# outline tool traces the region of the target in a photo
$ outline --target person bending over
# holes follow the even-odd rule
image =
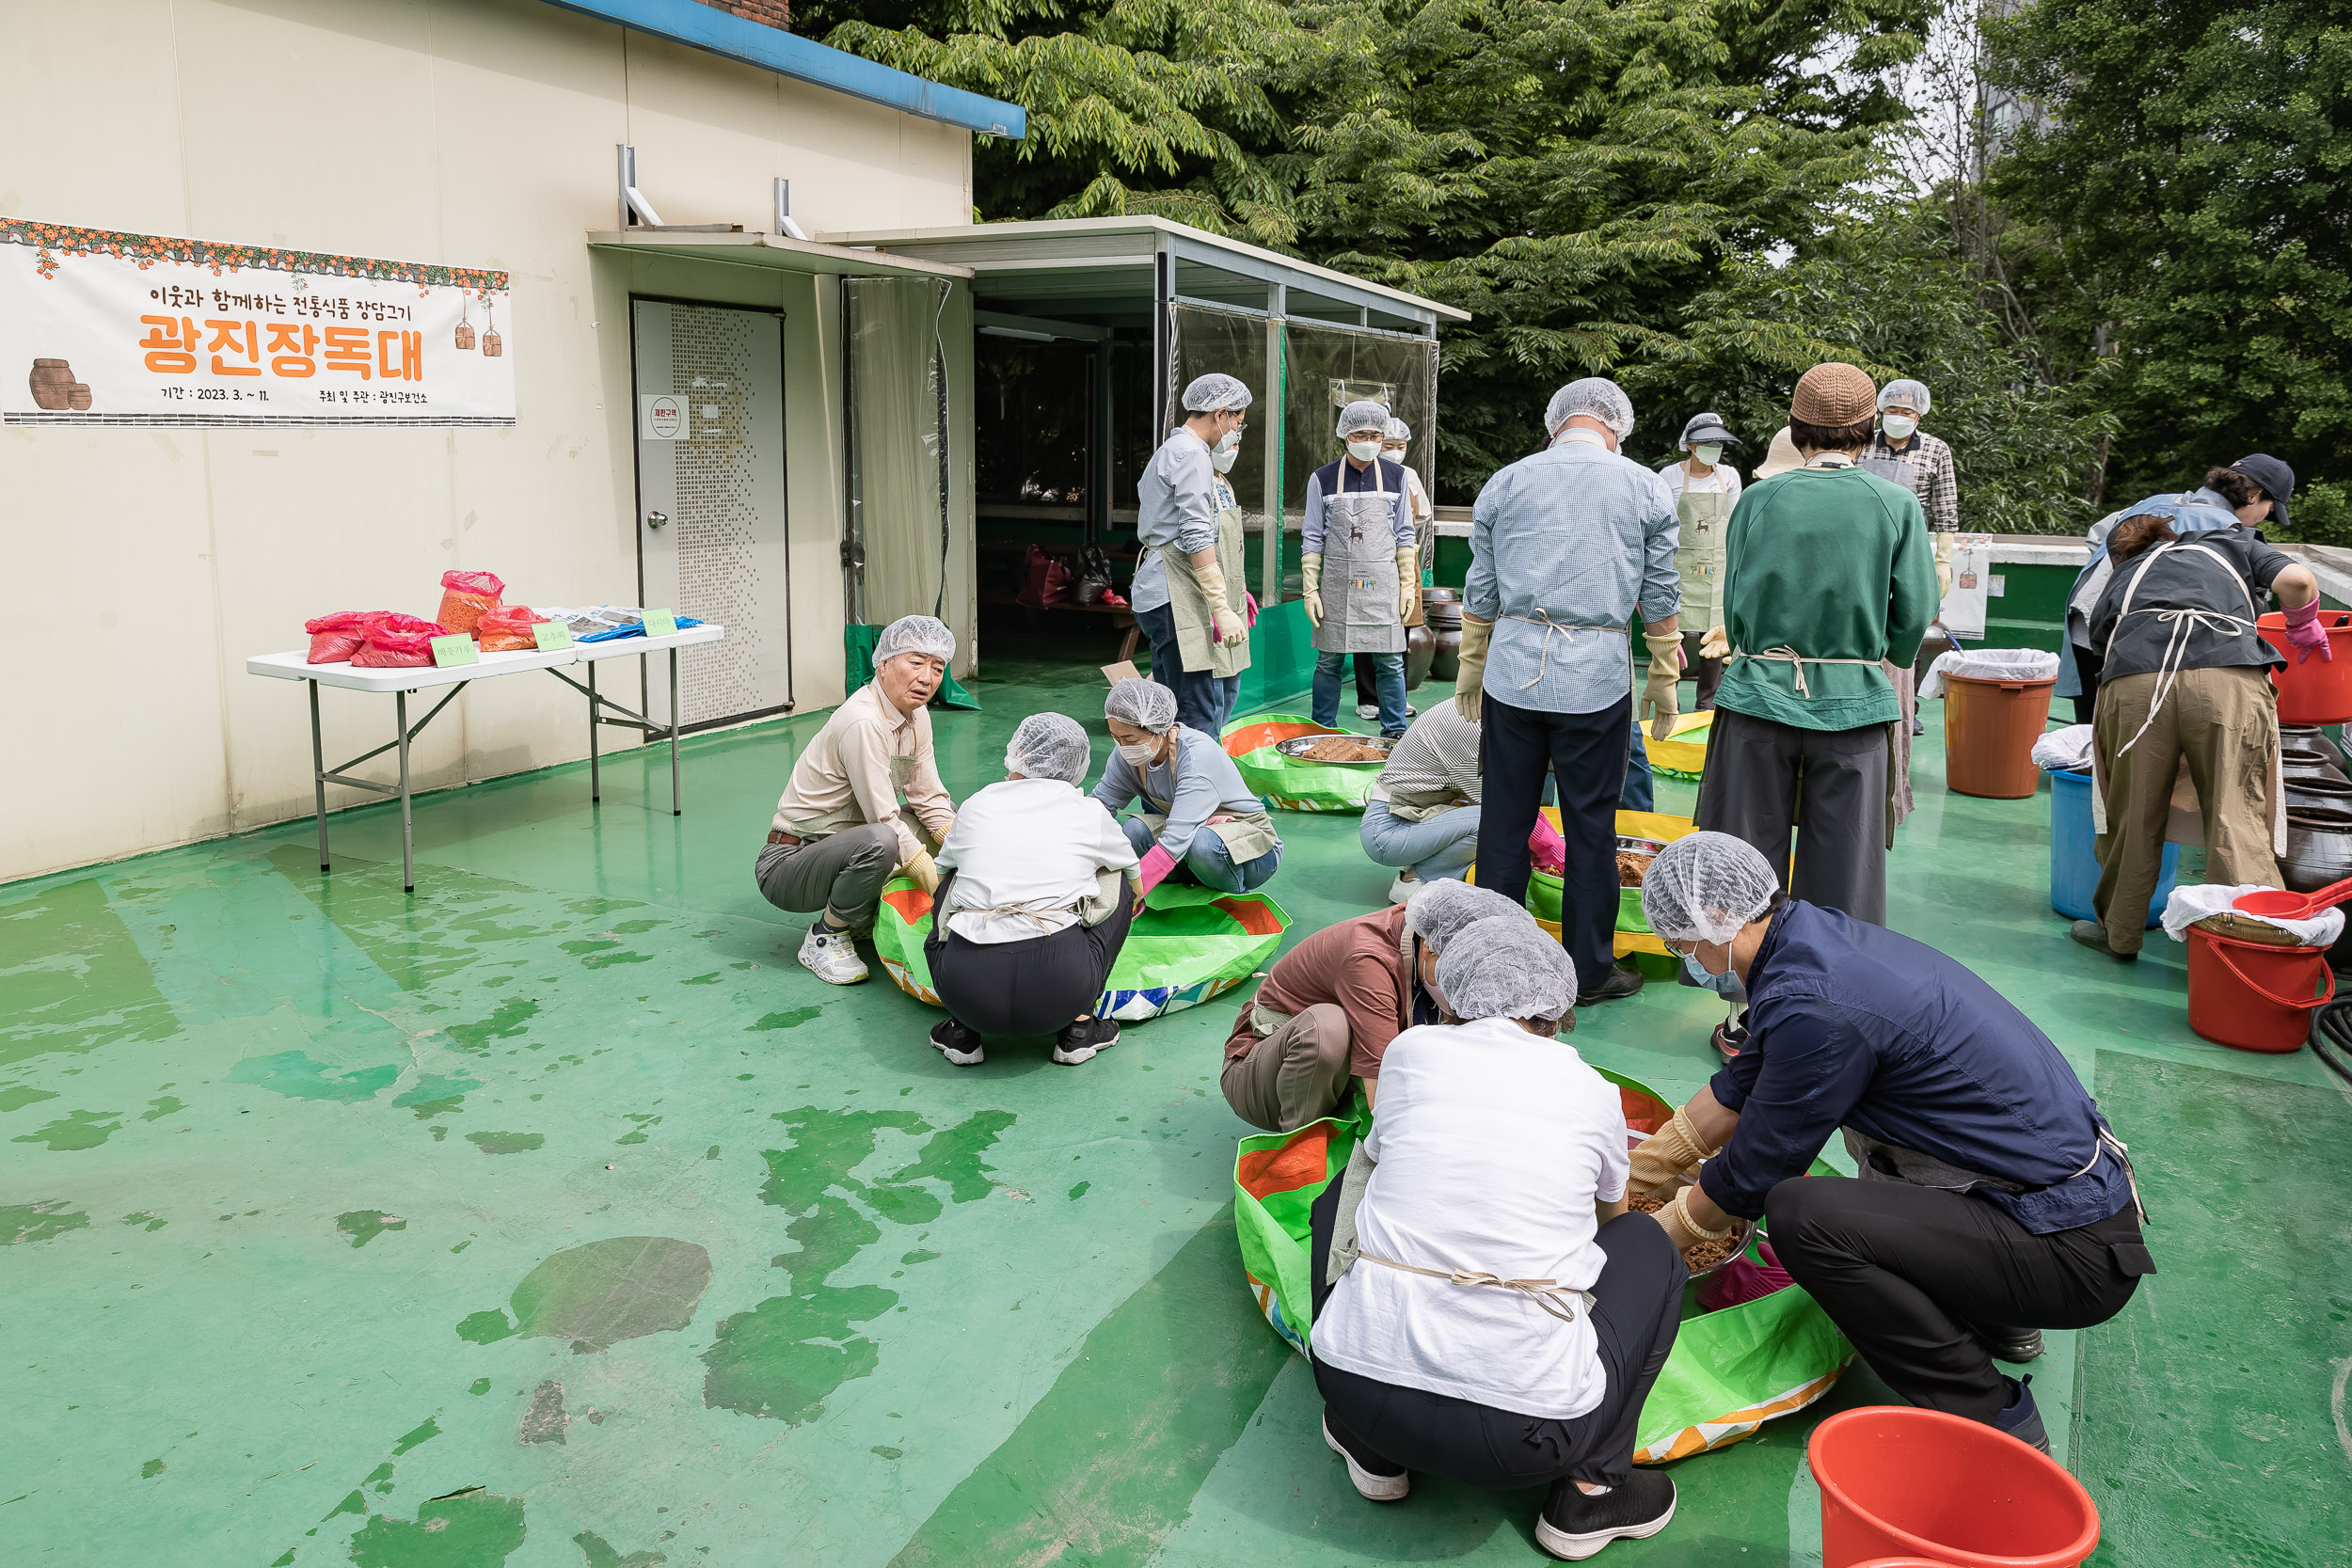
[[[1677,1190],[1658,1216],[1678,1247],[1724,1235],[1734,1217],[1767,1217],[1773,1250],[1887,1385],[1909,1402],[1988,1424],[2046,1451],[2049,1443],[2029,1386],[1994,1369],[2041,1355],[2042,1327],[2081,1328],[2112,1319],[2153,1269],[2126,1151],[2052,1041],[1985,981],[1943,953],[1869,922],[1781,895],[1772,866],[1748,844],[1704,831],[1669,844],[1645,873],[1641,900],[1653,931],[1712,974],[1737,974],[1749,994],[1747,1046],[1633,1154],[1631,1189],[1636,1198]],[[1842,1130],[1858,1179],[1805,1175],[1832,1130]]]
[[[1490,891],[1448,879],[1422,886],[1407,902],[1338,923],[1303,940],[1274,964],[1253,1000],[1242,1008],[1226,1043],[1221,1087],[1234,1113],[1256,1127],[1285,1132],[1334,1112],[1346,1101],[1352,1081],[1361,1080],[1369,1104],[1375,1096],[1383,1052],[1402,1029],[1442,1020],[1429,987],[1438,957],[1454,933],[1477,919],[1510,915],[1533,923],[1522,908]]]
[[[1483,776],[1480,762],[1480,723],[1444,702],[1416,721],[1392,750],[1367,800],[1359,833],[1359,845],[1375,864],[1401,868],[1390,892],[1391,901],[1403,902],[1420,883],[1463,877],[1476,858]]]
[[[1055,1034],[1054,1062],[1081,1064],[1120,1037],[1116,1020],[1095,1018],[1094,1007],[1128,931],[1137,900],[1132,882],[1137,855],[1106,810],[1078,789],[1089,768],[1089,740],[1079,722],[1057,712],[1030,715],[1018,726],[1004,756],[1009,777],[967,799],[936,859],[942,876],[924,952],[934,988],[950,1016],[929,1035],[951,1064],[970,1067],[984,1061],[983,1036]]]
[[[1310,1340],[1327,1445],[1342,1455],[1359,1495],[1377,1502],[1403,1499],[1416,1469],[1492,1490],[1549,1486],[1534,1528],[1537,1544],[1552,1556],[1581,1560],[1617,1539],[1656,1535],[1675,1513],[1676,1485],[1663,1472],[1631,1465],[1640,1410],[1676,1339],[1688,1269],[1657,1220],[1628,1211],[1627,1132],[1619,1093],[1558,1036],[1571,1026],[1576,978],[1561,947],[1521,916],[1482,919],[1457,933],[1437,966],[1437,987],[1462,1024],[1409,1029],[1390,1044],[1380,1101],[1362,1150],[1373,1164],[1348,1234],[1336,1181],[1312,1212],[1312,1277],[1320,1299],[1338,1238],[1347,1234],[1355,1258],[1313,1310]]]
[[[928,703],[945,676],[956,646],[952,631],[934,617],[910,614],[885,626],[873,654],[874,679],[841,703],[796,760],[755,869],[762,896],[781,911],[819,915],[801,945],[798,960],[820,979],[835,986],[862,982],[869,973],[854,948],[853,934],[871,927],[882,886],[900,870],[933,891],[938,879],[930,850],[946,837],[955,819],[954,805],[936,770]]]
[[[1091,797],[1114,814],[1139,798],[1146,810],[1120,824],[1141,860],[1140,885],[1144,895],[1170,876],[1231,894],[1248,891],[1265,882],[1279,866],[1282,845],[1260,799],[1247,789],[1233,762],[1216,737],[1179,723],[1175,693],[1151,680],[1128,679],[1115,685],[1105,700],[1105,714],[1116,750]]]

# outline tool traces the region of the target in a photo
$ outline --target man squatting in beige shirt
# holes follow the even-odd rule
[[[955,646],[952,632],[936,618],[911,614],[884,628],[874,652],[875,678],[842,703],[797,759],[756,863],[755,877],[762,895],[783,911],[818,915],[799,950],[799,961],[827,984],[846,985],[864,981],[869,973],[854,949],[852,933],[871,927],[883,885],[901,870],[930,891],[939,884],[930,851],[946,837],[955,809],[936,769],[928,702],[944,677]]]

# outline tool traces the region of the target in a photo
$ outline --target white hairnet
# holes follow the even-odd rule
[[[1406,926],[1435,952],[1442,953],[1454,935],[1474,922],[1492,917],[1513,915],[1531,920],[1523,909],[1501,894],[1454,879],[1429,880],[1412,894],[1406,906]]]
[[[1765,913],[1780,883],[1765,856],[1742,840],[1722,832],[1699,832],[1669,844],[1654,860],[1644,876],[1641,897],[1645,917],[1655,934],[1665,941],[1727,942],[1742,927]]]
[[[1254,398],[1248,388],[1236,377],[1218,372],[1197,377],[1185,388],[1182,400],[1184,408],[1191,413],[1248,408]]]
[[[1150,679],[1131,678],[1118,682],[1106,696],[1104,711],[1106,717],[1155,734],[1165,732],[1176,724],[1178,718],[1178,703],[1173,689]]]
[[[1888,383],[1878,394],[1877,406],[1882,412],[1891,404],[1900,404],[1913,408],[1923,418],[1930,410],[1931,393],[1922,382],[1911,379],[1898,379]]]
[[[956,646],[954,635],[945,623],[934,617],[917,614],[903,616],[889,624],[880,635],[873,656],[873,664],[877,670],[889,658],[910,654],[929,655],[946,661],[952,660]]]
[[[1026,716],[1015,729],[1004,758],[1007,769],[1033,779],[1053,779],[1075,784],[1083,780],[1089,767],[1090,744],[1087,733],[1077,721],[1060,713],[1045,712]]]
[[[1437,982],[1451,1013],[1465,1021],[1487,1018],[1555,1020],[1571,1011],[1578,988],[1563,947],[1520,912],[1514,916],[1496,916],[1479,920],[1461,930],[1438,962]]]
[[[1412,433],[1408,424],[1401,419],[1392,416],[1388,420],[1384,430],[1384,439],[1402,440],[1410,440]]]
[[[1614,381],[1604,377],[1587,377],[1569,383],[1552,396],[1545,413],[1545,429],[1549,435],[1556,435],[1569,418],[1581,414],[1598,419],[1613,432],[1621,442],[1634,430],[1634,412],[1629,398]]]
[[[1342,409],[1338,420],[1336,434],[1343,438],[1360,430],[1385,431],[1390,420],[1388,409],[1382,404],[1373,400],[1358,400],[1347,404]]]

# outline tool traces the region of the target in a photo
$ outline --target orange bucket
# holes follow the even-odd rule
[[[1983,798],[2012,799],[2035,794],[2041,771],[2031,758],[2031,748],[2045,729],[2056,676],[2036,680],[2001,680],[1946,674],[1945,714],[1947,783],[1951,791]]]
[[[2257,617],[2257,634],[2288,659],[2284,668],[2272,673],[2277,690],[2279,722],[2291,725],[2335,724],[2352,721],[2352,612],[2323,610],[2318,623],[2326,629],[2331,658],[2313,657],[2304,663],[2286,640],[2283,614],[2275,611]]]
[[[2311,1012],[2333,999],[2335,985],[2326,948],[2253,942],[2223,936],[2198,926],[2188,927],[2188,1016],[2193,1032],[2209,1041],[2249,1052],[2282,1053],[2297,1051],[2308,1036]]]
[[[1820,1491],[1823,1568],[1860,1568],[1874,1562],[1920,1560],[1960,1568],[2075,1568],[2099,1543],[2099,1513],[2084,1487],[2052,1458],[1987,1425],[1944,1412],[1903,1406],[1871,1406],[1841,1412],[1820,1423],[1807,1443],[1807,1460]]]

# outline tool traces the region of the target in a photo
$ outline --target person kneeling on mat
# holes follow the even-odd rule
[[[1415,721],[1391,752],[1372,788],[1359,831],[1359,845],[1375,864],[1399,868],[1389,897],[1402,903],[1422,883],[1464,877],[1476,858],[1483,782],[1480,724],[1443,702]]]
[[[1781,895],[1771,864],[1743,840],[1704,831],[1667,845],[1644,877],[1642,905],[1653,932],[1711,974],[1737,974],[1749,994],[1748,1044],[1632,1156],[1634,1196],[1674,1192],[1659,1216],[1678,1247],[1723,1236],[1735,1217],[1765,1217],[1779,1262],[1811,1293],[1883,1380],[1909,1402],[1986,1423],[2046,1451],[2049,1441],[2029,1386],[1994,1369],[2041,1355],[2042,1327],[2083,1328],[2115,1317],[2153,1267],[2127,1153],[2054,1043],[1984,980],[1943,953],[1871,923]],[[1859,1179],[1805,1175],[1832,1130],[1841,1128]]]
[[[1495,1491],[1549,1485],[1534,1533],[1550,1556],[1584,1560],[1616,1539],[1655,1536],[1674,1516],[1677,1488],[1662,1471],[1632,1468],[1639,1412],[1677,1338],[1688,1267],[1655,1218],[1628,1212],[1629,1158],[1620,1093],[1559,1036],[1572,1027],[1576,979],[1562,947],[1521,914],[1479,920],[1455,935],[1437,965],[1437,986],[1462,1025],[1408,1029],[1390,1044],[1382,1100],[1361,1148],[1372,1168],[1353,1215],[1344,1212],[1351,1181],[1333,1182],[1312,1209],[1312,1367],[1326,1404],[1322,1433],[1366,1499],[1401,1500],[1416,1469]]]
[[[1478,919],[1508,915],[1534,925],[1523,909],[1492,891],[1450,879],[1428,883],[1406,902],[1338,923],[1298,942],[1272,967],[1252,1001],[1242,1008],[1225,1046],[1221,1088],[1232,1108],[1246,1121],[1269,1131],[1288,1132],[1334,1112],[1347,1100],[1351,1080],[1361,1080],[1369,1105],[1376,1095],[1382,1055],[1391,1039],[1407,1027],[1444,1021],[1429,986],[1438,958],[1453,935]]]
[[[1005,755],[1008,779],[968,798],[936,860],[942,878],[924,950],[933,987],[951,1017],[931,1029],[930,1040],[956,1066],[983,1062],[982,1036],[1055,1034],[1054,1061],[1064,1066],[1081,1064],[1119,1038],[1118,1022],[1092,1015],[1140,899],[1132,881],[1138,857],[1107,811],[1078,789],[1089,767],[1089,739],[1079,722],[1057,712],[1030,715],[1017,727]]]
[[[866,980],[869,972],[855,951],[854,933],[871,928],[882,886],[901,871],[933,892],[938,879],[930,850],[945,839],[955,819],[954,805],[936,770],[928,702],[946,675],[956,643],[946,625],[930,616],[910,614],[884,627],[872,653],[874,679],[844,700],[799,756],[774,814],[768,840],[755,863],[756,885],[771,904],[788,912],[819,915],[800,947],[798,961],[828,984],[846,985]]]
[[[1266,882],[1279,864],[1282,845],[1261,800],[1247,788],[1235,765],[1216,738],[1178,722],[1176,694],[1154,681],[1130,678],[1114,685],[1105,701],[1105,714],[1116,750],[1091,797],[1114,814],[1140,797],[1146,810],[1120,824],[1141,860],[1140,885],[1145,895],[1168,877],[1232,894],[1248,891]]]

